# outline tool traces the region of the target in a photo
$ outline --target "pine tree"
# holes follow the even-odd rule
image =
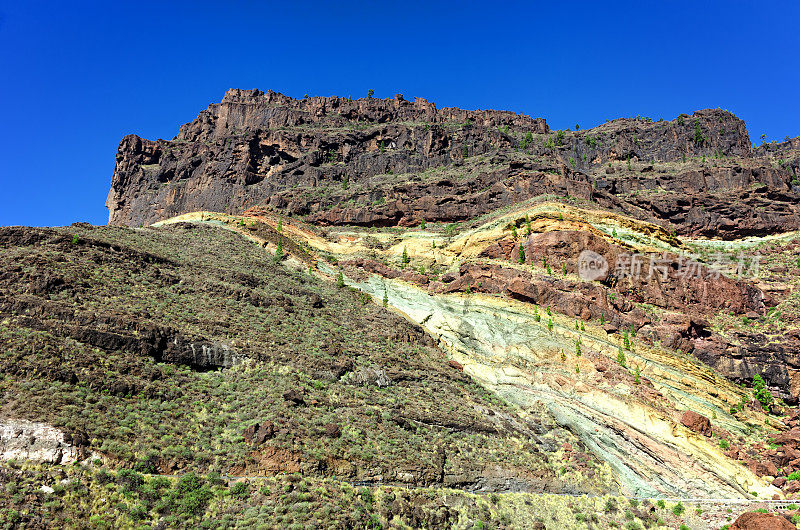
[[[518,260],[520,264],[524,264],[526,260],[525,249],[524,251],[524,246],[520,243],[518,251]]]
[[[345,284],[344,281],[343,273],[340,271],[338,274],[336,283],[338,288],[343,288]]]
[[[276,248],[274,259],[276,263],[282,260],[283,256],[283,246],[282,241],[280,238],[277,243]]]

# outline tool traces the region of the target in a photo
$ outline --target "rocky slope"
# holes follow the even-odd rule
[[[121,527],[247,526],[256,520],[274,526],[517,528],[719,527],[747,507],[775,508],[764,501],[800,496],[800,380],[800,144],[797,140],[752,147],[744,123],[725,110],[703,110],[668,121],[638,117],[614,120],[585,131],[551,131],[544,120],[508,112],[441,109],[422,99],[289,98],[273,92],[232,90],[167,141],[123,138],[107,203],[112,227],[0,228],[0,478],[10,485],[0,500],[0,526],[69,526],[74,520]],[[744,514],[735,525],[789,524],[797,506],[771,514]]]

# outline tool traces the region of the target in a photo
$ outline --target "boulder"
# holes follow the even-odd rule
[[[283,399],[288,402],[292,405],[299,405],[304,404],[304,397],[298,392],[294,389],[289,389],[283,393]]]
[[[712,434],[712,428],[710,420],[704,416],[692,411],[685,411],[681,418],[681,423],[689,429],[709,438]]]
[[[338,438],[341,434],[341,429],[339,425],[333,423],[329,423],[324,426],[326,436],[333,438]]]
[[[730,530],[796,530],[796,526],[780,516],[766,513],[754,512],[746,512],[739,516],[730,528]]]
[[[274,424],[270,421],[266,421],[262,423],[256,423],[248,427],[244,430],[242,435],[248,443],[252,443],[254,445],[259,445],[263,443],[274,436],[275,432]]]

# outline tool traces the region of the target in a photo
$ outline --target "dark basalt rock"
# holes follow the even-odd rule
[[[441,109],[421,98],[408,102],[399,94],[393,99],[318,97],[296,100],[271,91],[229,89],[221,103],[208,106],[193,122],[183,125],[174,140],[147,140],[131,135],[121,141],[107,204],[110,224],[137,226],[191,211],[206,210],[240,213],[251,208],[292,213],[322,225],[409,226],[423,220],[449,222],[470,219],[504,206],[545,194],[578,197],[645,219],[671,225],[681,234],[732,238],[800,227],[800,186],[792,177],[798,173],[798,148],[792,141],[752,148],[744,123],[725,110],[706,109],[668,121],[617,119],[585,131],[551,134],[544,120],[504,111],[470,111],[452,108]],[[438,167],[465,167],[460,178],[425,179],[415,173]],[[373,182],[373,177],[386,174],[407,175]],[[771,160],[784,156],[784,165],[776,168]]]

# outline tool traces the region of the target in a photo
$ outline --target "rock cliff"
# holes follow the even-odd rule
[[[121,141],[107,203],[110,224],[136,226],[197,210],[240,213],[246,210],[287,212],[323,225],[408,226],[422,219],[449,222],[466,220],[508,205],[545,195],[579,198],[667,226],[682,234],[733,238],[799,227],[797,163],[781,159],[782,154],[797,149],[789,144],[753,150],[744,123],[729,112],[717,109],[702,110],[667,121],[639,117],[614,120],[584,131],[550,131],[544,120],[504,111],[470,111],[452,108],[439,109],[421,97],[409,102],[398,94],[394,99],[317,97],[296,100],[271,91],[228,90],[221,103],[208,106],[193,122],[183,125],[175,139],[150,141],[131,135]]]

